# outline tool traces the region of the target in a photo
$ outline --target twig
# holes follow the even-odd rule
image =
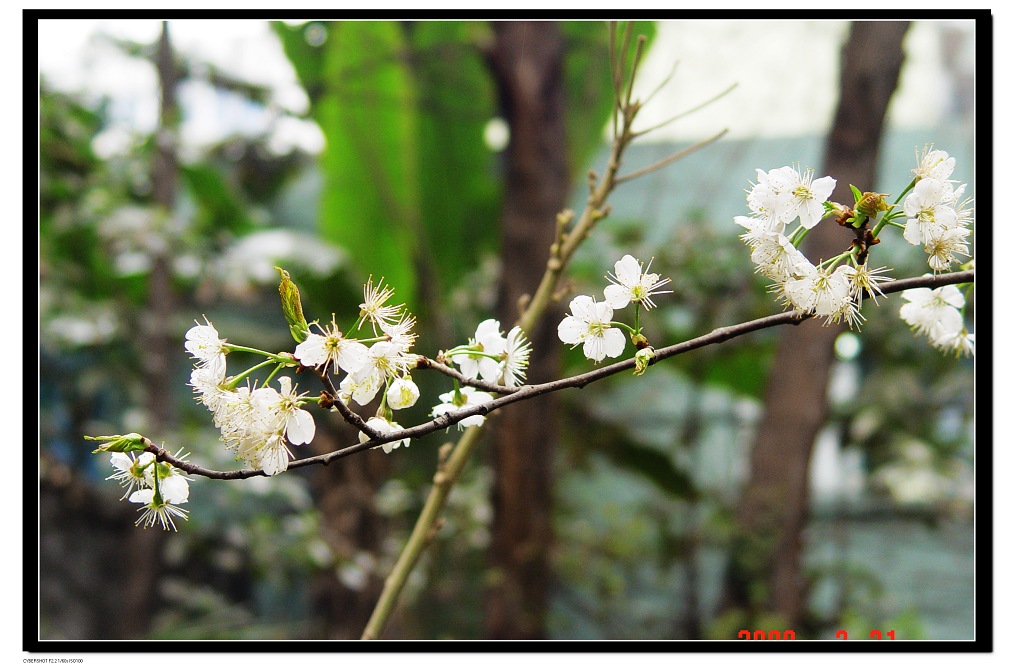
[[[689,115],[713,103],[729,93],[739,85],[736,82],[718,94],[696,106],[678,114],[656,125],[632,133],[636,137],[640,137],[665,126],[679,119]]]
[[[362,417],[353,411],[341,400],[339,391],[335,387],[329,376],[328,376],[325,368],[315,370],[321,380],[326,387],[331,399],[331,406],[336,408],[345,421],[361,431],[371,439],[381,438],[382,434],[372,427],[370,427]]]
[[[679,61],[674,61],[670,71],[649,95],[645,97],[641,104],[643,106],[647,105],[663,88],[668,85],[675,73],[676,68],[679,64]],[[639,135],[644,133],[638,133]]]
[[[417,359],[417,368],[422,369],[431,369],[439,372],[447,376],[458,380],[466,385],[481,390],[502,395],[509,395],[517,392],[520,387],[510,387],[487,382],[479,379],[466,376],[454,368],[420,355]]]
[[[667,166],[674,162],[679,160],[718,140],[728,132],[728,128],[723,130],[711,137],[696,143],[685,149],[680,151],[646,167],[616,178],[614,183],[618,185],[649,173]]]
[[[419,557],[432,540],[439,525],[439,516],[448,495],[467,463],[471,452],[480,434],[479,427],[473,427],[459,441],[458,445],[446,462],[441,462],[433,479],[433,489],[422,510],[411,535],[391,572],[385,581],[385,587],[361,637],[364,641],[378,638],[397,601],[402,589]],[[447,444],[439,451],[442,452],[451,445]],[[467,450],[461,447],[467,442]]]

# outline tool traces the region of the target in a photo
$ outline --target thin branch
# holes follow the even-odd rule
[[[689,115],[713,103],[729,93],[737,87],[739,83],[735,83],[723,91],[709,99],[690,109],[680,113],[656,125],[633,133],[634,137],[639,137],[665,126],[679,119]]]
[[[643,35],[639,35],[636,45],[631,67],[631,73],[629,79],[626,93],[625,106],[629,114],[633,111],[635,112],[640,107],[640,103],[631,104],[632,94],[637,71],[643,57],[643,52],[646,42],[646,37]]]
[[[696,143],[687,148],[665,158],[653,164],[646,167],[616,178],[614,183],[618,185],[662,168],[689,155],[718,140],[728,132],[728,128],[723,130],[711,137]]]
[[[661,81],[656,87],[641,103],[642,107],[646,106],[671,80],[675,73],[676,69],[679,64],[679,60],[673,62],[673,65],[670,71]],[[635,133],[635,135],[644,134],[642,133]]]
[[[617,128],[620,96],[619,79],[617,67],[616,49],[617,25],[615,21],[608,22],[609,34],[609,38],[608,42],[609,50],[610,76],[613,87],[613,97],[614,103],[611,118],[613,137],[617,136]]]
[[[330,406],[336,408],[346,422],[353,426],[372,439],[380,438],[381,434],[375,429],[369,426],[361,416],[353,411],[341,400],[339,390],[334,385],[327,373],[326,368],[314,369],[318,376],[326,387],[331,399]]]
[[[291,461],[288,466],[289,470],[317,464],[326,465],[333,461],[389,442],[422,436],[451,426],[470,416],[482,414],[487,415],[499,408],[528,399],[569,388],[582,388],[591,383],[634,368],[636,359],[631,358],[578,375],[538,385],[527,385],[483,404],[459,409],[437,417],[431,421],[322,455]],[[655,356],[652,365],[669,358],[753,332],[785,324],[798,324],[813,316],[792,311],[773,315],[737,324],[718,328],[702,336],[655,350]],[[974,282],[975,271],[971,270],[930,276],[916,277],[881,284],[880,288],[885,295],[920,287],[934,288],[946,285]],[[190,474],[199,475],[213,479],[243,479],[264,474],[261,470],[213,471],[177,459],[165,450],[144,438],[146,449],[154,453],[159,460],[168,462]]]
[[[487,382],[479,379],[466,376],[454,368],[420,355],[417,359],[417,369],[431,369],[441,373],[449,377],[456,379],[466,385],[481,390],[502,395],[509,395],[517,392],[520,387],[510,387]]]
[[[615,101],[617,110],[622,111],[624,107],[623,103],[622,86],[625,75],[627,54],[629,50],[630,39],[633,32],[633,21],[628,21],[624,28],[623,39],[619,50],[616,54],[617,58],[614,69],[614,78],[616,93]]]
[[[378,638],[397,601],[403,587],[422,552],[432,541],[441,523],[439,517],[447,497],[464,468],[480,434],[479,427],[471,427],[458,442],[459,446],[464,445],[467,449],[460,448],[453,451],[447,461],[441,460],[433,480],[433,489],[426,501],[409,539],[385,582],[385,587],[361,636],[362,640],[374,640]],[[442,455],[452,447],[448,442],[437,452]]]

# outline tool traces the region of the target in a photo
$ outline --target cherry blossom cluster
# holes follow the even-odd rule
[[[368,321],[372,330],[373,337],[356,338],[340,330],[333,318],[329,327],[317,327],[320,333],[309,333],[304,341],[298,344],[294,353],[296,359],[304,366],[331,369],[336,376],[343,370],[346,374],[339,385],[340,397],[346,405],[353,400],[361,406],[368,404],[384,389],[387,406],[393,410],[411,407],[419,397],[419,391],[408,372],[416,365],[416,355],[409,353],[417,337],[413,330],[416,319],[404,309],[404,305],[388,305],[394,290],[382,284],[374,285],[371,278],[364,287],[364,302],[360,304],[360,315],[352,331],[358,331]]]
[[[946,285],[936,289],[922,288],[908,289],[901,294],[906,303],[900,307],[900,317],[912,327],[916,333],[926,335],[932,345],[947,353],[952,353],[957,356],[974,356],[974,333],[970,333],[964,323],[962,311],[965,306],[965,298],[961,291],[953,285]]]
[[[928,264],[934,273],[950,269],[952,264],[960,262],[959,257],[968,257],[968,238],[973,217],[970,198],[962,200],[966,185],[953,186],[957,181],[949,179],[955,167],[955,159],[945,152],[927,147],[919,159],[917,168],[913,171],[916,175],[915,186],[906,198],[904,204],[904,213],[908,217],[904,231],[904,239],[912,245],[922,245],[928,256]]]
[[[380,436],[404,429],[394,418],[392,412],[414,406],[421,394],[411,375],[420,358],[411,351],[417,337],[414,331],[415,319],[402,304],[392,304],[393,288],[369,278],[364,288],[358,316],[350,329],[341,330],[333,314],[329,326],[304,322],[297,291],[285,271],[280,289],[285,314],[297,344],[292,354],[273,354],[231,344],[221,338],[210,321],[195,326],[186,333],[185,348],[196,361],[190,383],[198,400],[210,410],[225,446],[250,467],[271,476],[286,470],[292,454],[290,445],[310,444],[316,431],[313,416],[302,407],[310,403],[323,403],[365,406],[381,398],[375,414],[364,423]],[[510,387],[519,387],[525,380],[531,346],[519,326],[504,336],[496,319],[480,323],[474,339],[443,354],[441,358],[458,365],[463,376]],[[271,386],[271,378],[284,367],[298,366],[317,369],[323,375],[343,376],[337,386],[337,398],[299,394],[291,377],[277,377],[277,388]],[[459,388],[456,379],[454,391],[440,396],[441,403],[433,407],[433,416],[492,400],[492,395],[468,386]],[[233,350],[265,355],[264,361],[248,371],[231,377],[226,374],[226,355]],[[263,384],[252,383],[249,374],[266,365],[276,366]],[[411,441],[406,438],[378,445],[387,453]],[[465,418],[458,426],[480,425],[485,417],[478,415]],[[361,431],[360,440],[372,437]]]
[[[570,314],[563,319],[558,327],[558,335],[562,342],[576,346],[580,344],[586,357],[597,363],[608,357],[614,358],[621,355],[625,347],[626,339],[621,329],[627,330],[634,342],[646,346],[638,321],[640,305],[649,310],[656,306],[651,297],[656,294],[672,293],[668,290],[659,290],[672,281],[650,272],[636,259],[628,254],[614,264],[614,272],[606,276],[610,283],[604,290],[604,302],[598,302],[593,296],[579,295],[570,302]],[[635,304],[635,322],[633,326],[613,321],[613,311],[630,305]],[[650,351],[649,347],[639,347],[639,351]],[[637,369],[642,373],[645,363]]]
[[[308,401],[297,393],[291,379],[285,376],[278,377],[278,390],[268,385],[257,387],[247,378],[247,385],[237,386],[245,375],[228,378],[226,374],[226,354],[231,348],[207,319],[206,324],[193,326],[186,334],[185,347],[197,361],[190,382],[199,401],[212,412],[216,428],[220,429],[223,443],[251,468],[263,470],[269,476],[286,470],[291,454],[286,439],[295,445],[308,443],[314,438],[315,426],[312,415],[301,407]]]
[[[876,292],[876,283],[887,278],[877,275],[883,268],[872,271],[852,258],[853,263],[840,263],[841,257],[826,263],[812,264],[797,247],[806,233],[819,223],[826,213],[825,205],[837,183],[831,176],[814,180],[812,169],[801,173],[795,167],[785,166],[768,172],[757,169],[757,181],[746,197],[752,215],[735,217],[735,222],[748,230],[741,237],[751,250],[751,260],[757,265],[756,272],[774,281],[774,291],[783,302],[803,312],[812,312],[827,323],[844,321],[851,327],[859,326],[862,319],[859,310],[864,289]],[[795,230],[787,229],[798,217],[799,222]]]
[[[872,247],[880,242],[878,236],[885,227],[901,228],[908,243],[923,245],[933,272],[949,269],[959,256],[967,256],[972,211],[968,200],[960,201],[966,186],[954,187],[949,179],[956,163],[947,153],[927,147],[919,157],[914,177],[893,205],[886,202],[886,194],[863,192],[850,185],[855,204],[843,205],[828,200],[837,183],[831,176],[814,179],[812,169],[801,173],[796,167],[786,166],[765,172],[757,168],[757,180],[746,196],[751,215],[735,217],[734,221],[747,230],[740,237],[748,245],[757,273],[773,281],[772,292],[788,307],[823,318],[826,324],[843,322],[857,330],[864,320],[861,312],[863,297],[877,298],[879,282],[892,279],[882,274],[888,267],[870,268],[869,259]],[[808,232],[829,215],[852,236],[851,244],[841,254],[814,264],[798,248]],[[928,333],[937,346],[963,352],[972,351],[963,341],[958,342],[962,326],[954,327],[954,314],[933,328],[920,322],[917,328]],[[902,206],[897,206],[907,194]]]

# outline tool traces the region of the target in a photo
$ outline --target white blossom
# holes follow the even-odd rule
[[[660,279],[658,274],[647,272],[643,265],[631,255],[627,254],[614,264],[615,273],[608,276],[611,284],[604,289],[605,302],[614,309],[620,309],[632,302],[641,303],[648,310],[656,306],[650,297],[654,294],[673,293],[669,290],[659,292],[659,288],[671,282],[670,278]]]
[[[846,265],[840,265],[832,271],[809,264],[801,270],[801,277],[784,282],[784,291],[786,296],[796,308],[803,312],[813,312],[815,316],[824,317],[827,324],[844,320],[850,327],[858,325],[862,319],[852,295],[852,278],[855,274],[855,269]]]
[[[395,323],[380,323],[380,327],[384,334],[388,337],[390,342],[402,353],[407,353],[414,345],[417,336],[413,331],[416,322],[415,317],[407,313],[403,313]]]
[[[966,302],[960,290],[952,285],[946,285],[935,289],[922,287],[905,290],[900,297],[907,302],[900,308],[900,317],[919,334],[925,334],[931,342],[944,338],[949,334],[958,334],[964,327],[960,310]]]
[[[389,434],[394,432],[403,430],[402,426],[395,422],[387,420],[381,417],[373,417],[365,422],[370,427],[382,435]],[[408,446],[410,442],[409,437],[398,440],[382,444],[374,447],[382,447],[385,453],[389,453],[402,445]],[[360,441],[365,441],[370,438],[364,433],[360,431],[359,436]]]
[[[748,204],[753,212],[766,216],[774,225],[790,223],[798,217],[802,226],[809,229],[816,225],[824,216],[823,203],[831,196],[837,181],[830,177],[824,177],[814,180],[812,169],[807,169],[802,175],[790,165],[766,172],[757,168],[758,181],[748,196]],[[784,232],[779,229],[773,229],[777,232]]]
[[[969,333],[967,329],[963,327],[960,331],[944,333],[933,340],[931,344],[947,353],[953,353],[956,357],[965,356],[965,357],[974,356],[974,333]]]
[[[389,385],[386,395],[387,405],[393,410],[403,409],[414,405],[420,396],[419,390],[416,384],[412,381],[411,377],[405,377],[403,378],[397,378]]]
[[[508,387],[518,387],[524,383],[532,347],[520,326],[514,326],[507,335],[504,351],[500,365],[502,372],[503,384]]]
[[[134,503],[142,504],[142,512],[135,524],[146,528],[160,524],[165,531],[171,528],[176,532],[176,526],[172,517],[178,517],[187,520],[187,511],[169,500],[160,492],[161,496],[156,498],[154,489],[140,489],[130,495],[129,500]]]
[[[607,357],[618,357],[625,347],[625,339],[621,330],[610,325],[613,309],[606,303],[597,303],[594,298],[584,295],[579,295],[570,302],[571,315],[564,318],[558,326],[558,335],[562,342],[574,345],[583,344],[584,355],[597,363]]]
[[[357,380],[352,374],[348,374],[342,381],[339,386],[339,397],[341,401],[347,405],[354,399],[359,405],[365,405],[374,399],[377,393],[381,388],[384,380],[375,375],[369,375]]]
[[[953,205],[954,190],[951,184],[944,181],[928,178],[919,181],[906,198],[904,204],[904,211],[908,218],[904,233],[905,240],[914,245],[925,244],[937,237],[945,230],[953,228],[957,225],[957,215]]]
[[[968,245],[966,239],[970,232],[967,228],[955,227],[943,231],[926,242],[924,250],[928,255],[927,263],[934,272],[938,272],[950,269],[952,263],[960,263],[959,256],[968,257]]]
[[[851,295],[854,302],[861,307],[864,294],[868,294],[873,300],[877,304],[876,294],[885,295],[879,287],[879,282],[886,281],[891,281],[891,277],[878,274],[879,272],[891,270],[885,267],[881,267],[871,270],[869,269],[867,263],[855,268],[854,272],[851,276]]]
[[[231,392],[226,385],[224,375],[225,369],[197,367],[192,371],[189,385],[193,388],[199,401],[213,413],[217,413],[220,405],[228,399]]]
[[[756,272],[777,282],[785,282],[801,272],[809,263],[804,255],[794,247],[787,237],[780,233],[766,233],[755,239],[750,259],[757,265]]]
[[[185,349],[200,362],[199,367],[212,370],[216,375],[220,374],[224,376],[226,368],[226,354],[228,350],[225,340],[220,338],[218,332],[206,317],[206,325],[198,324],[188,330],[185,336]]]
[[[350,373],[350,381],[348,387],[352,396],[360,405],[364,405],[372,400],[378,391],[384,388],[388,379],[404,376],[416,363],[416,357],[402,352],[397,344],[389,341],[379,341],[370,346],[367,352],[366,362],[358,369]]]
[[[493,396],[487,392],[479,391],[469,386],[464,386],[456,391],[452,391],[439,395],[439,399],[443,402],[434,407],[431,413],[433,418],[460,409],[474,407],[493,400]],[[482,426],[486,417],[482,414],[475,414],[458,421],[458,429],[473,426]]]
[[[932,146],[928,146],[922,150],[921,157],[917,150],[918,167],[912,171],[918,179],[931,179],[945,181],[949,178],[954,169],[956,161],[954,157],[949,157],[948,153],[940,150],[932,150]]]
[[[376,336],[378,327],[382,329],[386,325],[393,325],[399,320],[404,304],[394,305],[386,305],[387,301],[393,297],[394,289],[384,285],[383,277],[378,284],[374,286],[371,275],[364,287],[364,302],[360,304],[360,317],[357,328],[366,320],[370,321],[373,326],[374,333]]]
[[[121,500],[128,498],[135,489],[145,488],[153,481],[150,472],[150,465],[156,457],[153,453],[145,451],[135,456],[131,453],[111,453],[110,462],[115,472],[105,479],[114,480],[124,486],[126,490]]]
[[[784,173],[788,178],[788,182],[778,196],[780,201],[779,210],[784,212],[783,216],[787,224],[798,216],[802,226],[807,229],[813,228],[824,216],[824,210],[823,203],[831,196],[837,181],[830,177],[823,177],[813,181],[813,171],[809,168],[802,175],[793,169],[789,168],[792,173]]]
[[[501,376],[501,372],[499,356],[505,352],[507,343],[501,332],[499,321],[492,319],[486,319],[476,327],[475,337],[469,340],[468,351],[455,354],[451,357],[451,361],[457,365],[464,376],[471,378],[481,378],[487,381],[496,382]]]
[[[263,413],[267,424],[273,431],[281,429],[292,444],[297,445],[311,442],[315,434],[315,424],[311,414],[300,407],[303,403],[302,396],[297,394],[290,378],[286,376],[278,377],[280,390],[276,391],[270,387],[255,390],[252,402],[255,408]]]
[[[321,328],[322,334],[308,333],[306,340],[296,346],[294,355],[304,366],[311,367],[322,366],[326,369],[330,364],[334,374],[338,375],[339,369],[351,372],[365,364],[367,359],[367,347],[354,339],[344,337],[332,318],[331,328]]]

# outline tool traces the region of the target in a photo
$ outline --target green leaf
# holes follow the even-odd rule
[[[329,22],[322,69],[323,90],[316,107],[316,118],[327,140],[321,159],[323,179],[320,221],[321,236],[347,250],[362,276],[384,277],[398,292],[398,300],[414,303],[416,276],[413,258],[419,233],[418,134],[415,107],[415,91],[400,25],[392,22]]]
[[[484,130],[497,113],[496,93],[490,73],[477,45],[491,31],[487,23],[434,21],[414,24],[410,34],[414,65],[413,74],[418,89],[418,160],[422,234],[419,240],[426,246],[419,251],[426,257],[440,288],[445,291],[455,286],[464,274],[476,266],[483,252],[495,250],[499,240],[499,209],[502,185],[496,171],[497,156],[484,142]]]

